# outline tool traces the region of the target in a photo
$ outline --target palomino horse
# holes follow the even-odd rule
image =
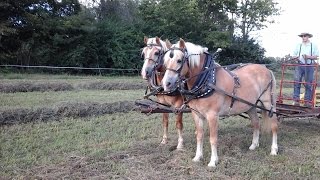
[[[155,88],[154,86],[160,87],[163,76],[165,70],[162,65],[163,65],[163,57],[164,53],[168,50],[166,43],[157,37],[151,38],[144,37],[144,42],[147,46],[142,49],[142,54],[144,58],[144,63],[141,71],[141,75],[143,79],[148,80],[149,86],[150,89]],[[176,92],[164,93],[159,92],[155,94],[157,98],[160,103],[176,107],[180,107],[183,103],[183,100],[181,95],[178,91],[174,91]],[[178,113],[176,116],[176,126],[178,133],[178,142],[177,149],[179,150],[183,149],[183,142],[182,131],[183,127],[182,118],[182,113]],[[166,144],[168,136],[168,124],[169,114],[164,112],[162,117],[163,121],[163,138],[160,144]]]
[[[278,150],[277,139],[277,134],[278,128],[276,116],[274,112],[276,103],[273,94],[275,90],[276,82],[272,72],[263,65],[254,64],[250,64],[229,72],[220,66],[216,66],[214,69],[215,82],[207,87],[217,87],[212,89],[212,93],[203,97],[197,97],[187,102],[190,108],[196,125],[197,133],[196,137],[197,143],[196,154],[192,161],[198,162],[203,158],[203,138],[204,134],[203,127],[203,119],[207,119],[210,134],[211,154],[211,158],[208,166],[215,167],[218,162],[217,148],[218,136],[218,120],[220,116],[236,115],[245,112],[249,115],[254,129],[252,143],[249,149],[252,150],[259,146],[259,118],[257,112],[257,108],[234,99],[238,97],[252,104],[257,104],[264,107],[261,113],[264,121],[262,124],[264,130],[272,130],[272,138],[271,155],[276,155]],[[169,91],[177,86],[182,87],[179,83],[185,83],[188,90],[192,89],[196,81],[195,77],[205,71],[203,67],[205,59],[209,54],[204,53],[202,47],[185,41],[181,39],[178,43],[173,45],[164,56],[164,64],[166,71],[162,82],[165,91]],[[225,94],[235,94],[236,97],[228,96]],[[238,83],[234,80],[237,79]],[[170,47],[169,43],[167,46]]]

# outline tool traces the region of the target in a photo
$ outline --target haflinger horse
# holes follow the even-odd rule
[[[181,95],[178,91],[174,91],[166,93],[161,93],[161,91],[155,91],[161,86],[161,82],[164,75],[165,70],[163,67],[163,57],[164,53],[168,50],[167,44],[158,37],[150,38],[144,37],[144,42],[146,46],[142,51],[142,55],[144,59],[144,63],[142,68],[141,73],[142,78],[148,81],[148,85],[151,91],[156,92],[155,94],[157,98],[159,103],[172,106],[176,108],[181,106],[183,104],[183,100]],[[177,113],[176,118],[176,126],[178,134],[178,141],[177,150],[183,150],[183,139],[182,135],[183,131],[182,113]],[[168,140],[168,127],[169,113],[163,113],[162,119],[163,127],[163,136],[161,144],[166,144]]]
[[[259,118],[257,112],[257,106],[251,106],[256,104],[265,108],[261,112],[263,120],[262,130],[272,131],[272,136],[271,155],[276,155],[278,150],[277,139],[277,135],[278,127],[275,112],[276,101],[273,95],[276,86],[276,82],[273,73],[263,65],[253,64],[249,64],[229,72],[218,64],[214,63],[213,74],[208,78],[214,78],[213,84],[208,83],[207,88],[211,93],[204,92],[188,101],[188,105],[192,111],[192,115],[196,125],[196,137],[197,143],[196,154],[192,161],[199,162],[203,157],[203,138],[204,134],[203,127],[203,119],[207,119],[210,134],[211,154],[211,158],[208,167],[215,167],[218,162],[217,148],[218,138],[218,120],[220,116],[238,115],[242,113],[247,113],[251,120],[253,128],[253,136],[252,143],[249,149],[252,150],[259,146],[259,137],[260,129]],[[169,50],[164,57],[164,64],[166,71],[162,83],[165,91],[169,91],[173,88],[179,87],[183,89],[183,86],[178,84],[184,83],[187,92],[181,94],[185,96],[193,90],[197,78],[192,78],[199,76],[209,68],[204,66],[205,60],[210,54],[204,52],[203,47],[185,41],[181,38],[177,44],[172,45],[168,44]],[[241,99],[251,103],[251,105],[238,100],[234,97],[242,98]],[[226,94],[234,94],[235,96],[229,96]],[[238,83],[234,82],[236,78]]]

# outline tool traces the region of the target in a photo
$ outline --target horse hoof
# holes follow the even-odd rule
[[[176,149],[179,151],[183,151],[184,150],[183,145],[178,145]]]
[[[249,150],[255,150],[258,146],[259,148],[259,144],[252,144],[249,148]]]
[[[277,156],[277,150],[272,150],[270,154],[271,155],[275,156],[276,154]]]
[[[210,162],[208,165],[208,167],[215,168],[216,167],[216,163],[214,162]]]
[[[169,142],[165,139],[163,139],[160,144],[167,144]]]
[[[191,160],[194,162],[200,162],[201,158],[202,157],[195,157]]]

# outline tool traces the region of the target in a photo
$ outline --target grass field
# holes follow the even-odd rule
[[[132,100],[140,98],[144,95],[144,90],[120,90],[122,91],[112,90],[109,91],[105,90],[79,90],[77,91],[66,91],[48,92],[50,91],[44,92],[30,92],[22,93],[24,92],[1,94],[0,99],[0,109],[26,108],[30,108],[49,107],[59,105],[59,103],[71,102],[79,102],[83,103],[88,102],[109,103],[128,100]]]
[[[219,120],[219,144],[218,149],[219,163],[216,169],[210,169],[206,166],[209,161],[210,150],[208,136],[208,132],[206,132],[204,144],[204,160],[200,163],[194,163],[190,160],[195,154],[196,143],[193,121],[189,114],[184,114],[184,151],[177,151],[175,147],[177,143],[177,137],[175,128],[174,115],[170,115],[171,119],[169,123],[169,143],[165,145],[160,145],[162,135],[161,114],[153,114],[149,116],[133,111],[126,113],[114,113],[97,116],[75,117],[62,117],[57,121],[22,123],[0,126],[0,179],[320,179],[320,121],[316,119],[288,119],[279,123],[279,156],[270,156],[271,137],[268,133],[261,136],[260,147],[254,151],[248,151],[252,137],[252,130],[249,120],[239,117],[232,117]],[[21,108],[34,109],[55,106],[65,102],[89,102],[102,103],[122,101],[132,101],[142,97],[144,89],[128,90],[115,90],[75,89],[68,91],[22,92],[12,93],[0,93],[0,110]],[[42,81],[50,82],[55,81],[71,81],[75,84],[99,80],[108,83],[130,83],[134,82],[141,83],[140,77],[80,77],[76,76],[20,75],[0,75],[0,81],[14,83],[21,81],[37,82]],[[290,93],[291,89],[287,88],[286,93]]]

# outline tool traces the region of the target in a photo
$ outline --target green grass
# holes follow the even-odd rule
[[[83,119],[64,119],[59,122],[38,123],[34,124],[30,123],[21,125],[5,126],[1,127],[0,135],[1,153],[0,160],[1,164],[0,169],[0,177],[4,175],[9,176],[14,175],[18,175],[25,170],[36,166],[40,166],[52,164],[58,164],[73,156],[84,156],[94,158],[98,158],[106,154],[127,149],[135,142],[148,139],[152,139],[158,142],[161,132],[160,121],[155,121],[156,116],[151,116],[147,117],[139,113],[133,112],[132,113],[122,114],[120,113],[93,118]]]
[[[283,121],[279,125],[279,155],[270,157],[271,134],[262,134],[260,140],[260,147],[253,151],[248,151],[252,138],[252,129],[249,121],[240,117],[232,117],[219,120],[219,144],[218,148],[219,164],[214,170],[206,167],[210,159],[210,150],[208,129],[205,133],[204,144],[204,160],[198,164],[191,161],[196,149],[195,128],[190,114],[184,114],[184,142],[185,150],[181,152],[174,150],[177,143],[177,136],[173,114],[170,115],[169,128],[169,144],[159,146],[162,136],[161,114],[155,114],[148,116],[135,112],[117,113],[97,117],[77,118],[66,118],[55,121],[20,124],[0,127],[0,179],[95,179],[318,179],[320,175],[320,121],[316,119],[305,120],[297,119]],[[106,91],[88,90],[80,90],[78,91],[47,92],[9,93],[0,93],[0,109],[25,108],[34,108],[57,105],[62,102],[113,102],[127,100],[132,101],[142,97],[144,90],[136,90]],[[25,78],[21,77],[23,81],[42,81],[67,80],[65,76],[50,76],[51,78],[40,75],[29,76]],[[131,82],[140,79],[123,77],[103,77],[103,80]],[[74,83],[78,83],[95,80],[96,77],[70,77]],[[13,82],[20,81],[12,75],[6,79]],[[292,88],[287,88],[283,91],[288,94],[292,93]]]
[[[73,91],[41,92],[31,92],[21,93],[23,92],[15,93],[0,93],[0,109],[26,108],[34,108],[54,106],[60,103],[65,102],[92,102],[105,103],[109,103],[128,100],[128,101],[132,101],[142,98],[144,94],[143,90],[118,90],[120,91],[112,90],[109,91],[105,90],[83,90],[79,91]]]
[[[218,166],[213,171],[205,166],[209,162],[210,148],[207,130],[205,134],[204,147],[204,160],[200,163],[193,163],[191,160],[195,153],[196,144],[194,134],[194,126],[189,113],[185,115],[184,128],[185,151],[180,152],[172,151],[178,142],[173,119],[169,123],[169,145],[159,146],[162,133],[160,114],[148,116],[135,112],[129,113],[119,113],[97,117],[86,118],[64,119],[58,122],[34,123],[0,127],[0,138],[1,149],[0,164],[0,177],[9,177],[32,178],[36,177],[59,178],[88,178],[87,173],[95,172],[96,177],[104,177],[108,179],[118,177],[134,179],[151,177],[172,179],[176,178],[189,179],[227,178],[244,179],[314,179],[320,176],[320,138],[318,129],[320,125],[319,121],[308,121],[288,120],[280,124],[279,143],[279,155],[274,157],[269,155],[270,151],[271,139],[270,135],[262,135],[260,141],[260,147],[254,151],[248,151],[252,136],[252,130],[249,126],[249,121],[238,117],[233,117],[220,120],[218,153],[220,160]]]

